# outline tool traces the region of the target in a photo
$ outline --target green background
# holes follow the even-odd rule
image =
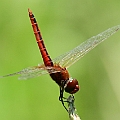
[[[3,75],[16,72],[22,69],[30,66],[34,66],[42,62],[41,56],[38,49],[29,19],[28,14],[28,7],[32,10],[39,24],[45,43],[50,54],[52,58],[56,57],[75,47],[87,39],[113,26],[120,24],[120,0],[74,0],[24,0],[19,1],[15,0],[1,0],[0,3],[0,75]],[[77,111],[80,116],[82,120],[120,120],[120,52],[120,31],[101,44],[93,50],[78,62],[73,65],[69,68],[69,72],[73,78],[77,78],[82,89],[74,95],[76,99],[75,104]],[[59,87],[51,79],[48,75],[44,75],[39,77],[24,81],[25,80],[18,80],[17,76],[7,77],[3,79],[0,79],[0,120],[65,120],[69,119],[67,113],[64,109],[61,104],[58,100],[59,92]]]

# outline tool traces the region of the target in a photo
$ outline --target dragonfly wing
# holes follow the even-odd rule
[[[111,28],[110,28],[103,32],[97,35],[92,37],[81,44],[72,50],[68,52],[67,52],[64,54],[58,57],[53,60],[55,64],[56,63],[57,63],[63,67],[69,68],[67,67],[69,67],[77,61],[87,53],[103,41],[115,33],[120,29],[120,25],[116,25],[118,26],[115,26]]]
[[[17,73],[20,74],[21,74],[18,79],[27,79],[36,77],[46,74],[54,73],[58,72],[62,72],[61,71],[53,66],[54,67],[50,66],[47,66],[47,67],[43,65],[44,66],[37,66],[24,69],[21,71]]]
[[[21,80],[23,79],[24,80],[31,78],[37,77],[43,75],[43,74],[47,74],[49,72],[44,68],[46,67],[41,67],[37,66],[33,67],[26,68],[19,72],[16,73],[21,75],[17,78]]]
[[[15,75],[21,75],[17,78],[20,79],[25,79],[23,80],[27,79],[39,76],[45,74],[47,74],[48,73],[46,69],[47,68],[43,66],[45,65],[41,66],[39,66],[29,67],[22,70],[18,72],[10,74],[3,76],[2,77],[14,76]]]
[[[37,65],[39,66],[29,67],[24,69],[18,72],[10,74],[3,76],[0,77],[1,78],[10,76],[19,75],[21,75],[17,78],[19,79],[24,80],[31,78],[32,78],[43,75],[44,74],[53,73],[60,72],[60,71],[53,67],[46,67],[43,65]]]

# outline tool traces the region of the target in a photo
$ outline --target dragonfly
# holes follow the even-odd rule
[[[2,76],[1,77],[1,78],[15,75],[19,75],[19,78],[17,79],[21,79],[25,80],[31,78],[32,78],[43,75],[44,74],[49,74],[52,79],[57,83],[60,89],[60,92],[59,99],[61,102],[64,108],[68,111],[64,103],[65,102],[64,91],[70,94],[74,94],[79,91],[80,87],[77,79],[70,77],[69,73],[67,69],[73,64],[83,57],[86,54],[102,42],[109,37],[115,33],[120,29],[120,25],[115,26],[110,28],[99,34],[90,38],[78,46],[71,50],[61,55],[54,59],[51,59],[50,55],[49,55],[44,43],[42,36],[35,17],[30,9],[28,9],[29,16],[33,30],[36,40],[37,43],[43,60],[44,64],[40,64],[36,66],[26,68],[18,72]]]

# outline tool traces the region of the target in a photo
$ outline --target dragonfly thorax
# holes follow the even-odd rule
[[[67,80],[68,82],[69,78],[69,74],[67,70],[65,69],[67,68],[61,68],[60,66],[55,66],[54,69],[59,72],[51,73],[50,75],[53,80],[60,86],[63,87]]]
[[[79,85],[77,80],[75,79],[69,78],[69,79],[66,83],[64,87],[65,91],[71,94],[73,94],[77,92],[78,90],[79,92]]]

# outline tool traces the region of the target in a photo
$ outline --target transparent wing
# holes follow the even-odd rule
[[[43,65],[37,65],[39,66],[29,67],[24,69],[18,72],[10,74],[3,76],[0,77],[1,78],[10,76],[19,75],[21,75],[17,78],[19,79],[24,80],[31,78],[37,77],[38,76],[42,76],[40,75],[51,73],[59,72],[61,71],[54,67],[46,67]]]
[[[81,44],[72,50],[54,59],[53,61],[55,65],[60,65],[60,66],[68,68],[69,67],[77,61],[87,53],[95,47],[100,43],[109,37],[120,29],[120,25],[116,26],[115,26],[95,36],[94,36]],[[0,78],[7,77],[7,76],[20,75],[19,78],[20,79],[26,79],[35,77],[45,74],[47,74],[49,70],[49,73],[53,73],[60,72],[62,71],[56,67],[46,67],[43,65],[39,65],[37,66],[26,68],[18,72],[12,74],[4,75],[6,76],[1,76]]]
[[[69,68],[67,67],[69,67],[77,61],[87,53],[103,41],[115,33],[120,29],[120,25],[118,25],[113,27],[111,28],[110,28],[103,32],[97,35],[92,37],[78,46],[72,50],[58,57],[53,60],[55,64],[56,63],[57,63],[63,67]]]

